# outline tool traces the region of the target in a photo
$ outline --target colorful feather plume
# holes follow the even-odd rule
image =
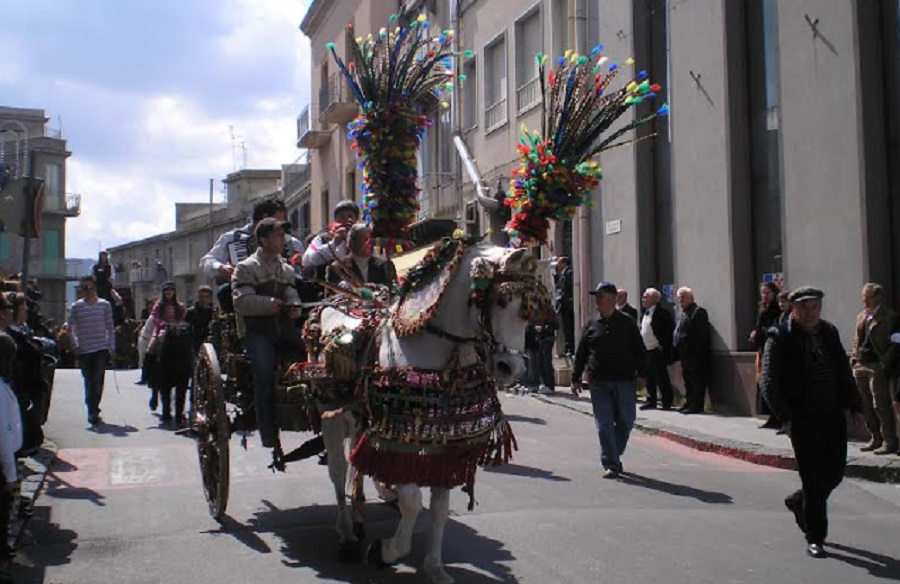
[[[352,24],[347,26],[349,52],[346,65],[337,54],[333,42],[327,46],[346,79],[350,90],[362,106],[362,113],[348,125],[351,148],[355,150],[363,178],[363,214],[372,223],[373,235],[379,245],[394,247],[395,242],[403,242],[407,228],[415,221],[419,209],[416,154],[425,130],[431,123],[424,113],[440,101],[443,93],[453,91],[452,44],[454,32],[450,30],[433,31],[423,14],[406,27],[396,27],[397,15],[392,15],[389,20],[393,30],[381,29],[378,34],[355,38]]]
[[[556,61],[556,67],[546,70],[547,56],[537,54],[542,100],[541,132],[530,132],[524,128],[517,147],[521,163],[514,171],[504,203],[511,208],[512,218],[505,228],[513,247],[528,246],[546,242],[550,219],[570,220],[579,206],[589,202],[591,191],[597,187],[602,176],[601,168],[592,158],[604,150],[633,142],[635,138],[619,140],[628,132],[658,116],[668,114],[668,105],[664,104],[653,112],[610,132],[612,125],[631,108],[655,97],[661,88],[648,80],[646,71],[641,71],[624,87],[609,92],[611,83],[620,75],[621,69],[617,64],[609,64],[601,46],[597,46],[589,55],[579,55],[569,51]],[[630,58],[625,64],[632,65]]]

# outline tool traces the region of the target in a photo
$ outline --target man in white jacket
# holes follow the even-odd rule
[[[15,493],[19,487],[18,479],[16,453],[22,447],[23,439],[21,416],[18,401],[10,386],[16,354],[16,345],[14,340],[5,333],[0,333],[0,475],[2,475],[2,492],[0,492],[0,534],[7,534],[9,525]],[[1,537],[0,542],[0,584],[12,581],[9,571],[9,567],[13,552],[6,537]]]

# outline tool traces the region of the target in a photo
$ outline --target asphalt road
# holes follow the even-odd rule
[[[900,551],[896,536],[900,522],[900,488],[847,480],[831,498],[831,559],[806,558],[803,539],[781,500],[799,484],[795,474],[688,449],[659,438],[635,434],[624,459],[626,480],[601,480],[597,440],[590,417],[526,397],[506,397],[505,406],[520,442],[514,464],[478,474],[475,512],[466,511],[466,495],[454,491],[444,547],[448,571],[461,583],[710,583],[775,582],[858,583],[900,579]],[[59,371],[47,434],[59,447],[58,457],[39,502],[16,568],[17,582],[59,584],[230,583],[273,582],[420,583],[415,571],[425,552],[427,513],[418,522],[415,547],[406,564],[380,570],[338,560],[333,493],[324,468],[309,460],[289,467],[287,474],[273,475],[266,469],[268,455],[252,436],[246,452],[232,439],[232,485],[228,519],[220,525],[207,514],[192,440],[162,429],[147,407],[148,390],[133,385],[136,372],[119,372],[107,378],[102,414],[108,425],[100,432],[88,430],[78,372]],[[368,508],[368,535],[382,537],[392,532],[397,514],[390,506],[374,502]],[[287,435],[288,446],[303,441],[306,435]]]

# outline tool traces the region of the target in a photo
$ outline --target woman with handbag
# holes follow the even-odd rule
[[[167,281],[162,284],[161,291],[161,298],[154,306],[148,321],[152,321],[152,332],[144,361],[148,373],[146,381],[151,390],[150,408],[154,412],[159,402],[160,390],[164,390],[165,378],[164,372],[160,362],[163,338],[167,325],[185,323],[186,308],[177,299],[175,282]],[[161,420],[165,423],[171,422],[171,404],[164,399]]]

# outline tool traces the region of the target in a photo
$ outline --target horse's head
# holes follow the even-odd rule
[[[489,365],[494,376],[500,383],[510,384],[525,372],[524,354],[526,329],[529,323],[543,322],[553,317],[552,304],[548,290],[537,278],[537,261],[526,249],[511,250],[502,248],[486,248],[486,253],[472,261],[470,273],[472,292],[469,302],[479,309],[479,319],[490,350]]]

